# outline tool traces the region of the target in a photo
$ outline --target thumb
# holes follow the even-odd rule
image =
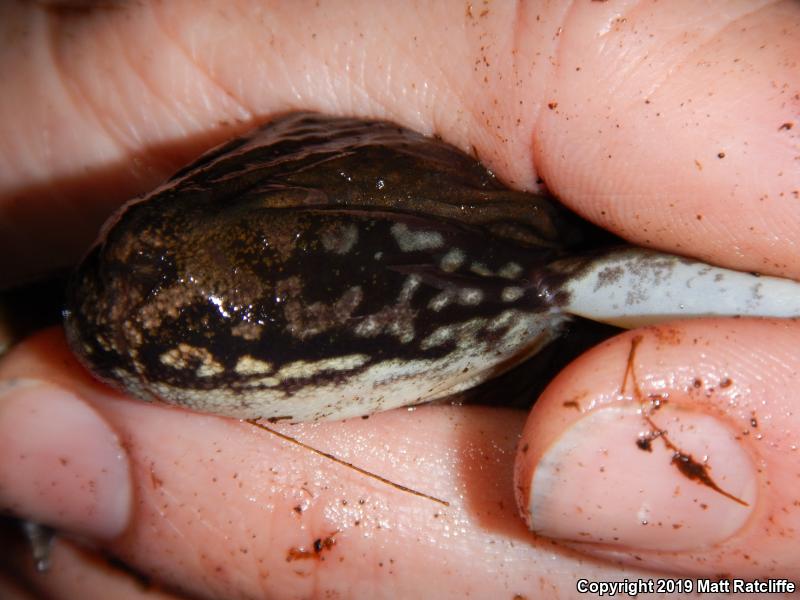
[[[800,325],[794,322],[720,319],[677,323],[627,333],[602,344],[573,363],[548,387],[530,415],[522,437],[516,471],[517,500],[532,531],[561,540],[589,554],[620,559],[640,566],[709,575],[730,572],[749,577],[797,576],[798,557],[795,533],[800,527],[798,440],[800,421],[797,410],[796,387]]]
[[[533,154],[538,173],[557,197],[594,222],[639,245],[652,246],[741,270],[800,278],[797,224],[800,217],[800,171],[798,165],[800,98],[800,70],[795,59],[800,53],[800,2],[681,3],[687,11],[675,10],[675,4],[631,5],[624,12],[618,3],[577,3],[564,21],[558,69],[546,94],[552,108],[544,110],[535,130]]]

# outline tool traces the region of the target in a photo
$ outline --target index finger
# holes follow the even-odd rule
[[[432,15],[388,6],[338,5],[337,12],[311,5],[302,10],[242,2],[214,11],[176,2],[117,6],[113,10],[65,11],[28,4],[3,4],[3,27],[27,34],[0,55],[10,79],[0,100],[0,123],[5,130],[0,145],[0,258],[5,286],[76,261],[109,211],[129,196],[148,190],[192,156],[275,112],[297,109],[390,118],[425,133],[436,133],[465,150],[472,150],[514,188],[535,189],[539,176],[560,198],[593,220],[633,240],[743,269],[797,277],[796,229],[798,177],[798,73],[791,58],[798,54],[798,10],[796,3],[731,2],[724,11],[694,3],[672,12],[641,4],[621,8],[615,3],[496,6],[480,11],[445,5]],[[360,14],[358,22],[347,21],[346,14]],[[236,24],[236,40],[230,39],[231,23]]]

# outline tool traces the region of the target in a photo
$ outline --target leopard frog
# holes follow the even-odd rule
[[[751,314],[785,316],[800,314],[800,296],[796,282],[735,272],[631,246],[585,252],[586,240],[594,231],[548,197],[508,189],[476,160],[442,141],[387,123],[296,112],[212,150],[146,197],[129,202],[109,222],[71,280],[65,317],[68,340],[80,360],[99,378],[137,397],[240,418],[262,417],[298,421],[352,417],[441,398],[477,385],[534,355],[559,334],[574,315],[627,326],[686,316]]]

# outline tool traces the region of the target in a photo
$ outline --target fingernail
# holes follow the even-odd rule
[[[557,539],[643,549],[678,551],[694,550],[714,545],[734,535],[744,524],[752,512],[757,490],[756,468],[729,425],[703,413],[663,405],[647,421],[637,406],[613,407],[595,411],[574,423],[542,456],[533,473],[528,504],[530,528],[541,535]]]
[[[92,537],[108,538],[120,534],[127,525],[131,504],[131,488],[128,459],[116,435],[93,408],[73,394],[50,384],[25,380],[4,385],[0,395],[0,507],[22,517],[60,529]]]

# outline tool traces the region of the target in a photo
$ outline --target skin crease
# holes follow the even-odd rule
[[[611,1],[602,3],[443,4],[396,8],[348,3],[327,6],[235,2],[213,7],[170,2],[83,12],[4,3],[0,24],[9,40],[0,60],[11,78],[0,97],[0,268],[4,286],[77,259],[112,206],[150,188],[206,148],[278,112],[299,109],[388,118],[472,150],[510,185],[535,190],[538,176],[571,207],[630,239],[740,269],[798,277],[799,94],[800,10],[797,4],[742,1],[710,6]],[[56,381],[85,398],[116,429],[130,456],[135,498],[131,525],[107,547],[144,572],[195,595],[210,597],[307,597],[331,591],[350,597],[396,593],[407,596],[573,596],[575,580],[655,576],[668,560],[684,573],[799,576],[796,557],[787,570],[772,572],[770,557],[791,557],[797,539],[791,530],[765,527],[758,535],[731,541],[709,561],[606,550],[605,559],[589,558],[526,533],[513,505],[512,462],[523,415],[502,411],[432,407],[374,416],[370,420],[292,428],[292,435],[383,475],[454,502],[445,514],[435,503],[400,493],[302,452],[242,423],[126,401],[90,382],[71,362],[56,331],[23,344],[0,365],[0,380],[22,375]],[[797,324],[752,322],[728,325],[683,323],[679,363],[704,380],[724,366],[759,414],[765,437],[781,428],[770,451],[755,443],[747,447],[776,478],[762,479],[759,495],[788,500],[772,506],[797,522],[797,475],[780,462],[797,444],[799,424],[782,418],[795,407]],[[569,379],[589,382],[598,404],[618,387],[630,339],[620,337],[570,369]],[[546,392],[525,434],[554,439],[566,424],[557,414],[565,393],[563,377]],[[338,530],[328,560],[286,561],[287,552]],[[644,381],[664,367],[658,352],[644,345],[638,370]],[[54,597],[64,589],[57,578],[31,579]],[[708,341],[721,362],[707,361],[703,349],[688,342],[699,336]],[[620,368],[593,379],[594,365],[604,357]],[[741,558],[743,546],[759,561]],[[75,573],[99,567],[76,564]]]

